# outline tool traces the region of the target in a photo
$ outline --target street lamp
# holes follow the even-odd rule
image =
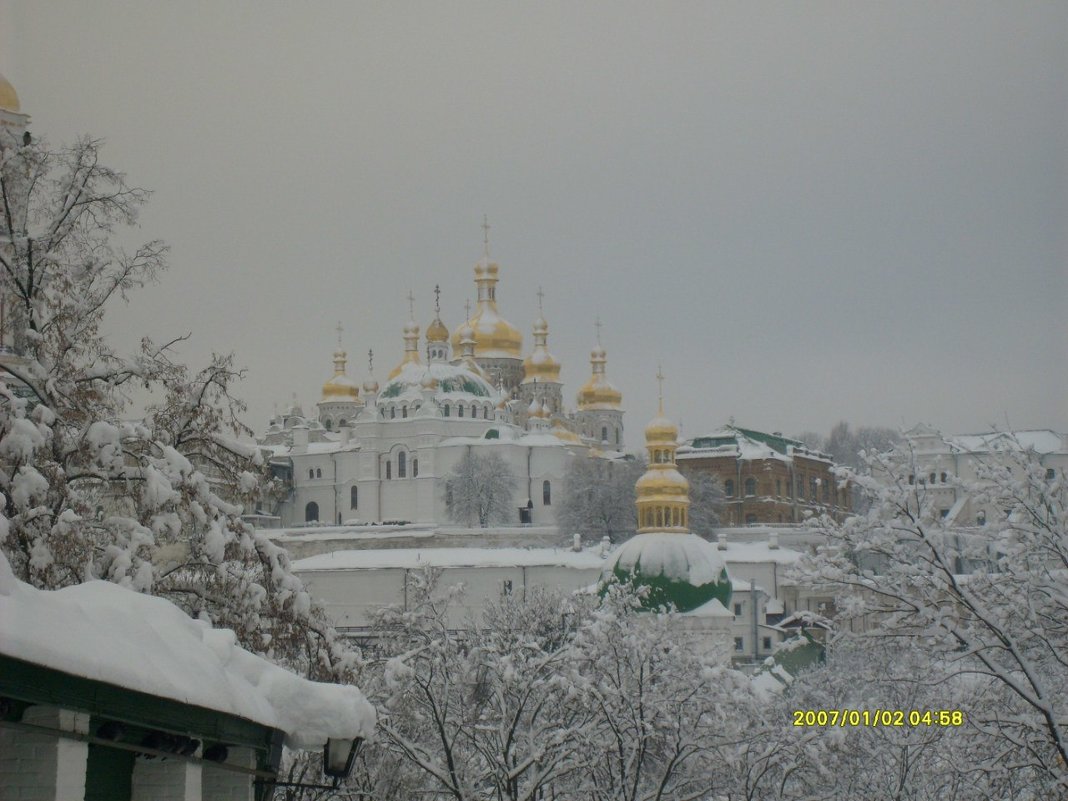
[[[362,738],[357,737],[352,739],[344,738],[329,738],[324,748],[323,767],[324,773],[338,782],[350,775],[356,755],[362,744]]]

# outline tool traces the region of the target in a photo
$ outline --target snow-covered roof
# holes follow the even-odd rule
[[[1044,429],[1042,430],[1029,430],[1010,432],[995,432],[971,435],[959,435],[947,437],[947,442],[965,452],[981,452],[995,449],[1012,450],[1019,447],[1043,454],[1068,451],[1064,437],[1052,430]]]
[[[292,568],[297,572],[340,570],[396,568],[415,569],[426,567],[452,568],[469,567],[517,567],[550,566],[600,570],[605,565],[598,548],[578,552],[566,549],[544,548],[454,548],[355,550],[338,551],[309,557],[292,563]]]
[[[410,363],[384,385],[378,397],[378,405],[397,402],[410,403],[423,400],[423,382],[428,373],[437,382],[434,388],[434,397],[439,403],[474,402],[479,403],[496,402],[499,393],[483,377],[473,372],[461,362],[455,365],[443,362],[433,362],[427,365]]]
[[[727,563],[750,563],[773,562],[781,564],[793,564],[801,558],[802,554],[795,550],[783,547],[773,548],[766,542],[733,542],[727,541],[725,550],[718,551]]]
[[[692,610],[680,613],[682,616],[699,617],[734,618],[733,614],[725,608],[722,602],[717,598],[713,598],[704,604]]]
[[[0,653],[46,668],[233,715],[285,732],[287,746],[297,749],[318,749],[331,737],[371,737],[377,720],[374,709],[356,687],[310,682],[237,646],[234,632],[191,619],[182,610],[162,598],[144,595],[109,582],[94,581],[54,591],[41,591],[17,580],[5,556],[0,555]]]

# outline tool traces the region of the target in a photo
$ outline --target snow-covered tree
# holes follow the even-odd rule
[[[564,490],[556,512],[556,520],[561,531],[569,534],[577,532],[589,538],[598,539],[607,536],[613,543],[624,540],[635,533],[637,522],[635,503],[635,483],[642,473],[644,465],[638,460],[608,460],[589,457],[580,457],[572,460],[565,475]]]
[[[477,454],[469,450],[455,466],[446,480],[445,489],[447,511],[451,520],[461,525],[470,526],[476,523],[481,527],[510,521],[515,515],[514,498],[516,483],[505,460],[497,453]]]
[[[0,301],[4,312],[0,420],[0,545],[20,578],[38,587],[55,588],[98,577],[168,598],[192,614],[234,629],[244,647],[319,673],[330,673],[345,657],[280,549],[241,521],[241,500],[254,498],[265,471],[259,451],[238,441],[247,431],[237,418],[244,408],[232,391],[240,375],[230,356],[215,356],[203,370],[193,371],[174,360],[176,340],[162,345],[144,339],[137,353],[121,356],[100,332],[107,308],[155,279],[165,267],[166,246],[155,240],[127,252],[115,243],[120,230],[134,225],[148,192],[128,185],[123,175],[100,163],[100,142],[84,138],[70,147],[53,150],[40,140],[0,147]],[[129,396],[134,387],[153,399],[144,414],[135,414]]]
[[[855,475],[850,478],[868,496],[870,510],[839,525],[826,524],[830,545],[812,567],[810,578],[835,584],[839,589],[843,616],[864,616],[876,636],[890,637],[902,647],[910,643],[928,653],[933,663],[950,665],[954,674],[985,679],[998,701],[981,711],[968,711],[970,723],[997,743],[997,758],[987,762],[986,772],[1028,773],[1032,785],[1062,794],[1068,791],[1068,651],[1068,492],[1062,477],[1050,479],[1035,454],[1022,448],[1006,451],[998,463],[979,467],[979,481],[960,490],[973,492],[978,502],[1003,510],[1004,516],[979,529],[947,529],[926,487],[906,481],[908,454],[874,457],[877,476]],[[964,565],[980,565],[964,575]]]
[[[715,539],[715,529],[719,527],[721,521],[720,516],[726,497],[721,481],[715,474],[704,471],[695,471],[688,476],[690,505],[688,514],[689,528],[693,533],[706,539]]]

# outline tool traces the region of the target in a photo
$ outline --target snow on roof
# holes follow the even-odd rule
[[[1068,447],[1061,435],[1051,430],[1044,430],[1028,430],[1012,432],[994,432],[972,435],[958,435],[945,438],[948,443],[967,452],[980,452],[992,449],[1014,450],[1018,446],[1043,454],[1067,451]]]
[[[783,614],[785,610],[783,602],[776,598],[772,597],[767,602],[765,608],[766,614]]]
[[[190,617],[165,599],[144,595],[106,581],[94,581],[54,591],[41,591],[17,580],[6,557],[0,554],[0,654],[55,670],[247,719],[285,732],[287,747],[307,750],[321,748],[330,737],[372,737],[376,720],[375,710],[355,687],[310,682],[239,647],[233,631],[213,628]]]
[[[690,617],[701,617],[734,618],[733,614],[727,610],[719,599],[714,598],[704,604],[696,608],[679,614]]]
[[[718,581],[724,568],[724,560],[716,546],[692,534],[653,531],[637,534],[618,547],[610,556],[607,571],[612,571],[617,568],[630,573],[636,570],[647,576],[661,575],[674,581],[687,581],[696,587]]]
[[[424,567],[456,568],[465,567],[511,567],[558,566],[571,568],[600,570],[605,565],[598,548],[576,552],[566,549],[544,548],[454,548],[346,550],[317,555],[293,562],[292,567],[296,572],[328,570],[378,569],[385,568],[417,569]]]
[[[727,541],[725,550],[720,550],[720,553],[728,564],[732,563],[748,563],[775,562],[781,564],[792,564],[799,560],[803,554],[792,549],[783,547],[771,548],[767,542],[733,542]]]

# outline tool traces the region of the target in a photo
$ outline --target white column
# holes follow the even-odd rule
[[[132,801],[202,801],[202,774],[201,765],[178,758],[166,759],[157,758],[149,759],[140,755],[135,762],[132,780]]]
[[[207,763],[203,767],[203,798],[207,801],[252,801],[254,796],[253,776],[225,770]],[[251,769],[255,768],[255,754],[250,748],[230,748],[227,763]]]
[[[17,799],[21,801],[82,801],[84,797],[88,747],[87,743],[71,739],[0,727],[0,799]],[[23,713],[22,723],[82,734],[88,734],[89,715],[47,706],[32,706]]]

